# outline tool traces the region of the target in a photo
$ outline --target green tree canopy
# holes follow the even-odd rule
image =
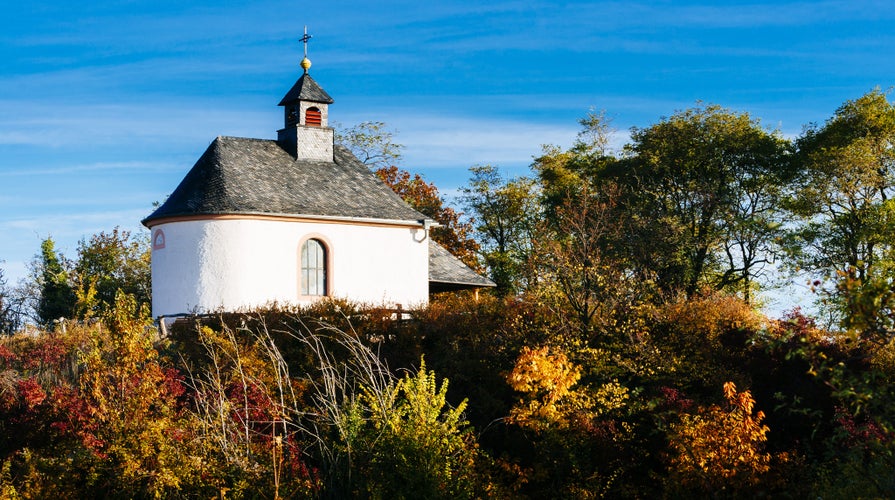
[[[109,309],[115,302],[116,295],[119,290],[134,297],[139,307],[151,305],[151,281],[149,237],[145,234],[134,234],[116,227],[109,233],[101,232],[92,236],[89,241],[81,240],[78,246],[78,258],[72,270],[81,289],[81,316],[99,314]]]
[[[676,113],[647,128],[632,130],[632,143],[625,148],[625,159],[614,166],[614,175],[626,188],[626,212],[630,215],[628,240],[633,243],[636,268],[653,272],[666,292],[682,291],[691,296],[705,286],[717,289],[739,290],[748,301],[757,274],[767,260],[780,216],[775,210],[780,194],[779,188],[786,180],[789,172],[786,157],[788,143],[776,132],[769,132],[746,113],[739,113],[714,105],[700,106]]]
[[[608,169],[618,161],[617,156],[610,146],[614,130],[611,125],[611,120],[604,111],[597,112],[591,109],[586,116],[578,120],[581,128],[572,147],[565,151],[555,145],[545,145],[541,155],[536,158],[532,167],[537,175],[542,203],[548,219],[554,219],[556,209],[566,205],[574,198],[585,192],[592,194],[600,191]]]
[[[886,93],[876,89],[857,99],[845,102],[824,125],[810,127],[797,142],[799,163],[803,173],[794,187],[789,206],[800,222],[790,234],[789,247],[793,266],[809,271],[819,277],[831,277],[842,286],[837,290],[832,290],[834,308],[846,317],[873,315],[861,302],[862,290],[866,285],[876,289],[891,288],[895,262],[895,202],[892,198],[895,193],[895,106],[888,101]],[[890,307],[892,303],[873,306],[878,312]],[[848,284],[842,280],[855,280]]]
[[[472,176],[468,186],[461,188],[461,201],[475,221],[475,226],[482,257],[493,281],[497,284],[497,293],[503,295],[511,294],[522,290],[530,280],[526,269],[532,246],[534,227],[540,212],[534,181],[526,178],[505,179],[494,166],[485,165],[471,167]]]
[[[36,310],[38,321],[45,326],[51,325],[53,321],[62,318],[71,318],[74,312],[76,297],[69,278],[69,271],[70,265],[61,254],[55,250],[55,242],[49,237],[42,241],[40,254],[35,261],[32,271],[33,277],[38,286],[39,294]]]

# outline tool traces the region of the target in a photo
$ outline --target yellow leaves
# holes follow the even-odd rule
[[[630,390],[615,380],[601,386],[595,391],[594,402],[598,413],[604,413],[623,408],[627,404],[630,397]]]
[[[695,336],[705,339],[714,339],[726,331],[737,329],[756,331],[763,326],[762,316],[741,300],[733,296],[711,295],[710,296],[694,298],[683,302],[672,303],[665,308],[666,321],[670,324],[674,324],[681,334]]]
[[[549,346],[536,349],[524,347],[508,380],[514,391],[543,394],[552,402],[568,393],[568,389],[580,379],[580,368],[570,363],[564,353],[549,354]]]
[[[169,384],[177,384],[176,380],[168,378],[157,351],[152,344],[152,334],[144,308],[139,307],[133,296],[120,293],[116,296],[115,307],[106,312],[106,324],[96,323],[90,328],[90,344],[83,349],[80,356],[83,367],[78,382],[94,427],[89,431],[99,440],[95,460],[104,460],[104,467],[113,473],[121,486],[154,495],[179,488],[184,471],[190,471],[184,466],[185,456],[173,436],[189,423],[179,420],[176,404],[176,395]]]
[[[358,417],[353,433],[345,436],[345,446],[352,451],[353,470],[358,474],[359,488],[365,492],[362,496],[377,498],[449,498],[471,496],[465,491],[468,480],[472,477],[477,455],[477,446],[463,417],[466,400],[452,408],[447,401],[448,380],[444,378],[439,387],[435,372],[426,370],[425,362],[421,362],[420,370],[397,381],[391,380],[383,387],[364,386],[355,413]]]
[[[464,400],[455,408],[451,408],[447,401],[448,380],[444,378],[439,389],[435,372],[426,370],[425,362],[421,360],[421,365],[415,376],[408,375],[398,382],[396,391],[404,397],[401,414],[410,424],[417,426],[418,430],[423,433],[431,432],[434,427],[445,430],[448,435],[466,424],[462,419],[462,414],[466,407],[468,401]]]
[[[523,348],[514,368],[506,380],[515,391],[526,393],[528,402],[520,401],[511,411],[510,420],[520,425],[540,430],[551,424],[566,425],[566,410],[563,406],[561,400],[570,396],[570,389],[580,378],[581,372],[580,368],[571,363],[562,352],[551,354],[548,346],[536,349]]]
[[[609,382],[590,391],[571,389],[581,378],[581,368],[570,362],[565,354],[556,350],[551,354],[549,346],[533,349],[524,346],[513,370],[507,378],[509,385],[518,392],[525,393],[525,397],[514,406],[510,414],[510,421],[522,426],[537,430],[543,430],[549,427],[565,428],[569,423],[572,416],[576,414],[594,417],[624,407],[628,401],[631,392],[615,380]]]
[[[74,291],[76,296],[75,311],[75,317],[87,320],[94,316],[94,309],[99,305],[99,299],[97,298],[96,279],[92,278],[83,279],[79,274],[76,277],[77,286]]]

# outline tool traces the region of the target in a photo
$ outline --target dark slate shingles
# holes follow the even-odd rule
[[[304,73],[297,81],[280,102],[278,106],[284,106],[300,100],[321,103],[331,104],[335,101],[308,74]]]
[[[436,284],[448,285],[444,290],[451,289],[481,287],[495,287],[495,283],[489,279],[479,275],[438,243],[429,238],[429,275],[430,287]]]
[[[144,224],[160,218],[197,215],[256,214],[367,218],[416,222],[428,218],[408,205],[344,147],[336,146],[334,152],[334,162],[296,160],[273,140],[218,137],[199,159],[164,204],[143,221]]]

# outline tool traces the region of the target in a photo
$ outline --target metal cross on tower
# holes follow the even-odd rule
[[[303,37],[298,40],[304,43],[304,57],[307,58],[308,42],[312,37],[313,36],[308,34],[307,30],[307,26],[305,26],[304,29],[304,33]]]

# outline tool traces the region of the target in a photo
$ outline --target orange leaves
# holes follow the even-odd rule
[[[461,221],[462,214],[449,207],[445,206],[436,186],[431,183],[427,183],[418,173],[411,176],[410,172],[400,169],[395,166],[377,168],[374,173],[407,203],[423,214],[432,218],[442,226],[432,229],[430,234],[433,239],[462,261],[473,269],[480,270],[477,258],[477,252],[480,246],[472,236],[473,228],[470,223]]]
[[[745,391],[741,393],[737,393],[735,384],[732,382],[726,382],[723,387],[725,397],[734,410],[739,410],[743,414],[745,419],[751,419],[751,415],[754,405],[754,400],[752,399],[750,391]],[[764,416],[763,412],[759,411],[756,415],[756,420],[762,420]],[[765,427],[765,432],[768,430]]]
[[[761,423],[765,416],[761,410],[753,414],[755,402],[749,391],[738,392],[733,382],[726,382],[723,388],[726,404],[723,408],[715,405],[701,409],[695,414],[684,414],[679,424],[673,426],[670,447],[676,454],[671,461],[673,472],[672,481],[678,481],[681,485],[709,491],[718,491],[722,489],[737,489],[756,484],[770,468],[771,454],[761,452],[769,428]]]
[[[665,321],[674,325],[681,334],[696,336],[706,339],[713,340],[727,332],[734,330],[756,331],[763,326],[763,317],[745,302],[733,296],[717,294],[710,294],[706,296],[698,296],[685,301],[671,303],[664,309]]]

